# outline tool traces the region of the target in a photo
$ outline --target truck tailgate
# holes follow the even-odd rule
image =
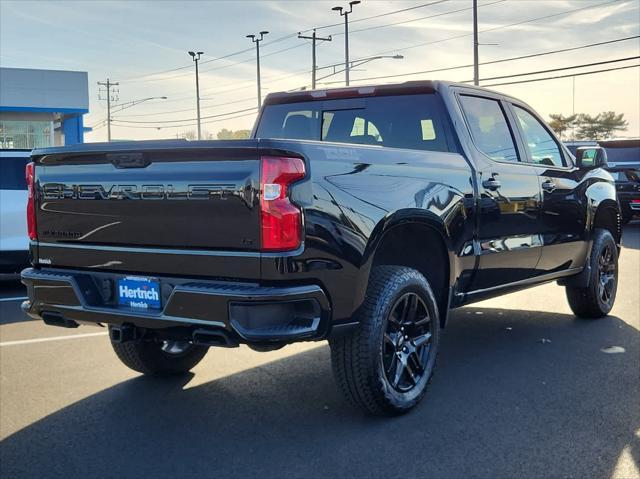
[[[171,256],[200,256],[200,264],[192,269],[209,268],[205,271],[194,271],[182,264],[182,273],[217,275],[205,257],[225,252],[244,257],[246,262],[255,252],[255,268],[259,268],[260,228],[259,188],[260,170],[257,141],[240,142],[211,142],[204,146],[167,149],[134,146],[130,151],[105,144],[103,152],[93,147],[92,151],[68,151],[34,156],[36,176],[36,218],[39,246],[39,261],[60,266],[99,266],[105,269],[137,270],[172,273],[178,265],[171,265]],[[156,267],[140,259],[154,253],[165,253],[168,264],[156,255]],[[84,250],[91,250],[92,259],[82,259]],[[99,265],[101,258],[109,261]]]

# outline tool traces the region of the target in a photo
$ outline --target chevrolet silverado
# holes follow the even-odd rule
[[[329,340],[335,379],[349,401],[371,414],[390,415],[406,412],[422,399],[434,369],[441,333],[453,308],[554,280],[565,288],[570,308],[579,318],[601,318],[610,312],[616,296],[621,214],[612,177],[604,170],[606,155],[600,147],[579,148],[574,158],[531,107],[515,98],[478,87],[439,81],[424,81],[399,84],[269,94],[259,114],[250,140],[229,141],[153,141],[78,145],[34,151],[26,172],[29,193],[27,215],[32,267],[21,273],[29,295],[22,308],[30,316],[51,325],[74,328],[83,323],[107,326],[115,353],[126,366],[148,375],[182,374],[195,366],[210,347],[235,347],[242,343],[258,351],[272,350],[297,341]]]

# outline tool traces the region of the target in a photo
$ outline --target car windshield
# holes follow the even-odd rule
[[[334,100],[301,102],[266,106],[260,119],[256,135],[259,138],[273,138],[315,140],[433,151],[452,151],[448,119],[440,98],[435,94],[340,99]]]

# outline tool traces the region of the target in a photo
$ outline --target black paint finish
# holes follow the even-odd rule
[[[509,116],[520,156],[519,162],[504,163],[493,161],[480,152],[471,139],[458,96],[463,93],[497,99],[507,107],[521,102],[480,88],[437,82],[413,82],[381,91],[439,95],[451,122],[453,153],[300,140],[256,139],[239,141],[153,142],[81,145],[62,149],[37,150],[32,158],[36,161],[38,242],[31,247],[35,271],[56,268],[78,273],[134,274],[199,281],[251,282],[262,287],[315,286],[327,297],[331,325],[346,324],[363,299],[371,266],[387,232],[407,224],[423,224],[441,238],[447,250],[449,302],[452,307],[580,272],[588,254],[595,217],[604,207],[619,212],[611,175],[601,170],[577,170],[565,149],[566,168],[542,167],[528,162],[518,124]],[[297,156],[305,161],[307,177],[290,188],[290,199],[304,210],[304,244],[296,251],[284,253],[260,253],[259,162],[260,155]],[[267,98],[265,106],[327,98],[313,94],[298,93]],[[376,95],[375,89],[362,92],[357,87],[340,96]],[[421,253],[427,261],[436,250],[426,243]],[[556,187],[548,192],[541,184],[551,180]],[[486,179],[500,179],[499,189]]]

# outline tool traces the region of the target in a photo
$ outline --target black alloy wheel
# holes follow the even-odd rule
[[[612,307],[612,302],[615,296],[616,284],[616,264],[611,244],[606,244],[602,250],[598,258],[598,295],[601,301],[610,308]]]
[[[383,345],[382,352],[385,375],[390,385],[399,392],[407,392],[419,384],[421,379],[425,372],[425,366],[428,362],[431,351],[432,330],[433,324],[424,301],[415,292],[409,292],[400,297],[392,308],[387,321],[387,326],[383,338]]]

